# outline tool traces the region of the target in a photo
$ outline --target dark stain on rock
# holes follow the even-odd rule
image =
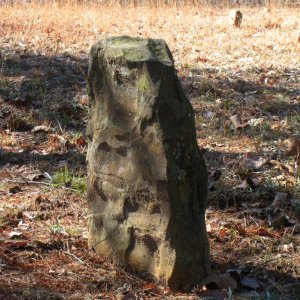
[[[98,145],[98,150],[102,150],[107,152],[111,152],[111,148],[112,149],[110,145],[109,145],[105,142],[103,142]]]
[[[153,254],[158,250],[158,247],[157,243],[153,237],[147,234],[143,236],[142,239],[143,242],[149,250],[150,253]]]
[[[127,155],[127,148],[125,147],[119,147],[115,149],[117,154],[118,154],[123,157],[126,157]]]
[[[133,197],[127,196],[126,197],[124,203],[124,210],[127,212],[125,213],[134,212],[138,211],[139,207],[139,203],[133,199],[131,198]]]
[[[100,196],[101,200],[105,201],[106,202],[108,200],[106,195],[104,193],[101,187],[99,186],[98,181],[95,181],[93,185],[93,189],[95,193],[96,191],[96,194]]]
[[[115,137],[118,141],[122,141],[123,142],[127,141],[128,138],[126,136],[120,135],[115,135]]]
[[[160,214],[161,212],[161,210],[159,204],[155,204],[151,209],[150,213],[153,214]]]

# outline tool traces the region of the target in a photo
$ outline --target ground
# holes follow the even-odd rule
[[[291,152],[285,140],[298,144],[300,99],[300,38],[299,9],[273,7],[268,11],[258,8],[241,8],[244,17],[241,29],[229,27],[227,19],[228,8],[218,9],[207,6],[136,7],[77,5],[70,2],[64,6],[28,4],[24,5],[0,5],[0,276],[0,299],[197,299],[209,295],[215,299],[231,298],[231,289],[219,282],[216,290],[204,290],[197,286],[191,294],[174,293],[142,274],[133,274],[97,256],[87,245],[87,210],[85,196],[85,164],[86,142],[84,132],[87,120],[88,103],[85,78],[88,62],[88,52],[92,44],[105,37],[124,34],[165,39],[173,53],[181,83],[194,108],[198,140],[209,170],[209,207],[207,211],[207,227],[211,248],[212,265],[217,282],[221,275],[238,286],[232,291],[234,299],[294,299],[300,299],[300,204],[298,166],[299,146]]]

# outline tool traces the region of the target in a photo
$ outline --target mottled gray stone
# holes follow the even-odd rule
[[[204,161],[197,145],[193,110],[183,91],[175,71],[173,59],[168,47],[163,40],[134,38],[122,36],[110,38],[101,41],[91,47],[88,80],[90,103],[90,113],[87,131],[89,142],[87,157],[88,169],[89,239],[89,244],[99,254],[138,271],[152,274],[155,278],[164,280],[173,290],[188,290],[210,272],[209,249],[204,216],[207,203],[207,174]]]

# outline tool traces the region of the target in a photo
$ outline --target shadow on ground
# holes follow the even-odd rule
[[[34,166],[38,167],[40,171],[44,172],[48,172],[49,168],[55,168],[55,165],[59,165],[59,162],[62,161],[66,162],[69,167],[73,170],[81,170],[81,171],[86,169],[85,164],[85,154],[78,152],[75,150],[71,150],[64,153],[56,153],[44,155],[40,154],[35,154],[23,152],[21,153],[15,153],[2,151],[0,154],[0,167],[7,164],[14,165],[23,165]]]
[[[0,127],[18,131],[26,131],[31,129],[35,126],[45,122],[50,123],[54,126],[58,126],[70,128],[83,128],[84,124],[83,120],[86,116],[87,111],[86,88],[85,75],[87,71],[88,62],[87,57],[79,58],[70,55],[49,57],[41,55],[35,55],[31,53],[26,53],[19,56],[5,59],[0,57],[1,73],[2,77],[0,80],[0,117],[1,115]]]

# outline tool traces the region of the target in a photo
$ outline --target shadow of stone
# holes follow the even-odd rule
[[[0,127],[5,128],[5,120],[9,118],[12,114],[19,115],[19,118],[34,122],[41,123],[45,121],[51,122],[56,126],[59,121],[62,126],[71,127],[83,128],[82,118],[87,116],[87,110],[86,103],[82,104],[80,100],[86,93],[86,88],[85,75],[87,71],[87,57],[83,57],[79,58],[71,55],[59,56],[50,56],[36,55],[32,53],[28,53],[6,59],[0,57],[1,70],[3,78],[0,84],[0,114],[2,114],[2,120],[0,123]]]
[[[15,153],[2,151],[0,155],[0,168],[8,163],[12,165],[30,165],[37,166],[41,172],[49,172],[49,169],[53,170],[59,165],[59,161],[66,161],[69,169],[73,171],[86,171],[85,154],[72,150],[65,153],[55,153],[46,155],[26,153],[26,152],[19,153]]]

